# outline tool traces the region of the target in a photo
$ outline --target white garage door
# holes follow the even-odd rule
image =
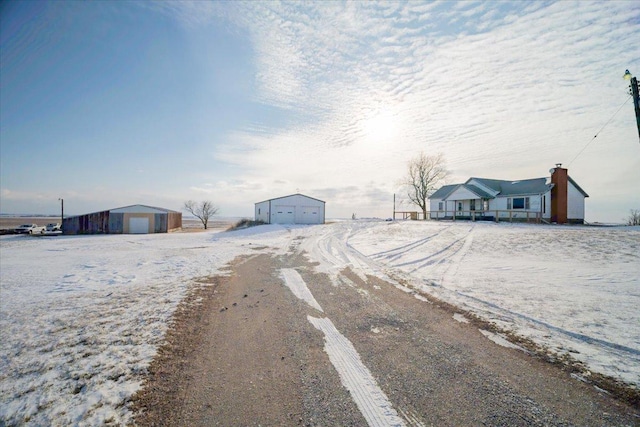
[[[133,217],[129,219],[129,234],[147,234],[149,231],[149,218],[143,217]]]
[[[295,206],[276,205],[274,210],[275,216],[275,223],[286,224],[291,224],[295,223]]]
[[[319,211],[319,207],[302,206],[302,210],[301,219],[301,223],[306,224],[315,224],[320,223],[319,216],[320,218]]]

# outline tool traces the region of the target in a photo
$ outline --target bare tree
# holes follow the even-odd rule
[[[433,156],[428,156],[422,152],[417,156],[409,161],[407,175],[402,183],[406,187],[409,200],[422,209],[424,219],[427,219],[428,201],[429,196],[435,192],[445,181],[449,173],[446,168],[446,163],[444,157],[441,153]]]
[[[634,209],[632,209],[628,218],[627,219],[627,225],[632,226],[640,225],[640,210]]]
[[[184,203],[184,209],[199,219],[200,219],[204,226],[205,231],[206,230],[210,218],[217,213],[219,209],[213,205],[212,201],[202,201],[198,203],[194,201],[190,200]]]

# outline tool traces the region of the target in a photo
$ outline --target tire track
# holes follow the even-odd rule
[[[352,397],[370,427],[405,426],[404,422],[393,408],[386,395],[378,386],[374,377],[362,362],[358,353],[349,340],[339,332],[329,318],[316,318],[308,316],[308,321],[325,335],[325,350],[338,373],[344,386],[350,391]]]
[[[350,393],[353,399],[369,426],[374,427],[400,427],[405,426],[403,419],[399,416],[384,392],[380,388],[370,371],[363,363],[357,351],[350,341],[336,329],[332,321],[328,318],[319,318],[307,315],[307,319],[313,326],[324,334],[325,345],[324,349],[337,372],[343,385]],[[322,308],[316,301],[303,279],[295,269],[280,269],[280,276],[294,295],[312,307],[322,312]]]

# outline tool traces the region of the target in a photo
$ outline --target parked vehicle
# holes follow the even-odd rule
[[[48,232],[61,231],[61,227],[60,223],[50,223],[46,225],[45,230],[46,231]]]
[[[37,224],[23,224],[16,228],[15,232],[19,234],[44,234],[45,230],[45,227],[36,225]]]

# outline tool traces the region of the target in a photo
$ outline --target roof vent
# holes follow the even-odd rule
[[[561,168],[562,164],[563,163],[556,163],[556,168]]]

